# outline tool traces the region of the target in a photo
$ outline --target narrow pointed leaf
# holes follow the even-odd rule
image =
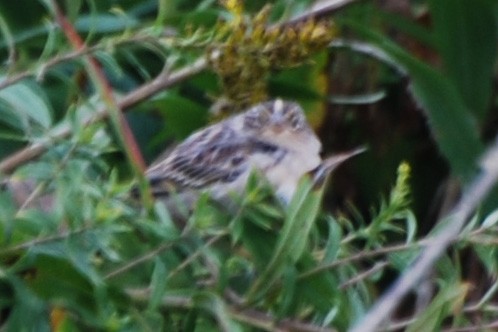
[[[475,172],[475,161],[482,151],[483,146],[479,139],[477,124],[465,102],[454,83],[442,73],[419,60],[385,37],[363,27],[355,22],[350,21],[346,23],[360,33],[366,38],[384,50],[392,59],[405,68],[411,79],[411,89],[414,96],[427,115],[433,135],[440,149],[447,159],[455,173],[464,179],[469,179]]]
[[[273,283],[281,276],[287,264],[294,264],[301,256],[305,248],[308,238],[309,233],[318,213],[323,190],[314,190],[313,185],[310,179],[305,177],[300,183],[290,203],[284,226],[280,233],[278,240],[272,255],[266,268],[260,276],[255,282],[249,293],[249,298],[256,298],[270,288]]]
[[[431,0],[429,4],[432,17],[437,48],[442,58],[445,71],[450,79],[455,85],[467,108],[481,121],[486,114],[491,101],[493,69],[496,62],[498,31],[496,10],[498,3],[492,0]]]

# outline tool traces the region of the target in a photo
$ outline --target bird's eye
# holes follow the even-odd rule
[[[270,110],[266,109],[262,109],[258,114],[259,121],[263,124],[265,124],[270,120],[271,116]]]
[[[243,156],[239,155],[240,156],[236,156],[231,159],[231,165],[233,166],[237,166],[241,164],[245,159]]]
[[[258,107],[247,113],[244,117],[244,125],[246,128],[253,129],[259,129],[265,126],[270,120],[270,114],[269,114],[267,109]]]
[[[298,114],[293,114],[290,118],[290,123],[293,129],[297,130],[302,128],[303,122],[303,121],[302,117]]]
[[[255,150],[262,153],[269,154],[276,152],[278,149],[278,147],[272,144],[265,142],[261,141],[257,141],[254,146]]]
[[[252,129],[255,129],[259,127],[260,125],[259,123],[257,114],[254,113],[256,112],[250,112],[244,116],[244,127]]]

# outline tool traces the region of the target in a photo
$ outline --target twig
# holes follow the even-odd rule
[[[19,215],[20,211],[22,211],[25,209],[35,200],[41,195],[47,186],[47,181],[42,181],[44,182],[39,183],[29,195],[26,199],[21,205],[18,209],[17,215]]]
[[[202,247],[198,249],[179,265],[173,270],[169,273],[166,279],[169,279],[180,271],[186,267],[198,257],[202,254],[204,250],[212,245],[227,235],[227,233],[222,233],[213,237],[206,242]]]
[[[61,55],[59,55],[49,60],[42,65],[41,73],[45,72],[46,70],[66,61],[72,60],[77,58],[85,54],[89,54],[102,47],[100,46],[96,46],[92,47],[87,47]],[[27,70],[11,76],[0,82],[0,90],[3,89],[35,74],[32,70]]]
[[[78,50],[74,50],[63,54],[58,54],[39,65],[39,68],[33,68],[11,75],[0,82],[0,90],[1,90],[26,78],[34,76],[38,79],[43,76],[45,72],[54,67],[65,62],[73,60],[84,55],[95,53],[95,52],[106,48],[110,46],[115,47],[124,44],[129,44],[137,42],[151,40],[151,36],[138,35],[125,40],[119,40],[110,43],[107,41],[104,43],[91,46],[86,46]]]
[[[266,313],[261,312],[253,309],[249,310],[240,310],[230,305],[226,305],[231,318],[235,320],[265,331],[274,332],[292,331],[313,332],[334,332],[336,330],[319,326],[294,319],[283,319],[279,320]],[[172,308],[191,309],[195,307],[196,303],[191,297],[175,296],[169,296],[169,295],[162,298],[161,305],[166,308]],[[127,295],[133,300],[139,302],[148,302],[150,298],[150,289],[130,289],[126,290]]]
[[[498,321],[496,321],[486,324],[469,326],[465,327],[455,328],[451,328],[442,330],[442,332],[464,332],[485,331],[490,331],[495,330],[495,332],[498,328]]]
[[[32,240],[10,247],[4,249],[0,251],[0,256],[11,253],[15,253],[15,252],[31,248],[38,245],[57,241],[62,240],[68,237],[86,232],[93,230],[89,226],[81,229],[73,231],[64,232],[64,233],[36,239]]]
[[[371,251],[363,251],[345,258],[336,260],[329,264],[321,265],[314,268],[299,275],[298,279],[304,279],[327,270],[329,270],[339,266],[348,264],[353,261],[356,261],[374,257],[385,254],[406,250],[416,249],[427,244],[428,241],[422,240],[415,243],[402,244],[379,248]]]
[[[161,300],[161,305],[166,308],[173,307],[185,309],[189,309],[194,306],[194,302],[191,297],[181,296],[177,296],[170,295],[164,296]],[[124,291],[133,301],[141,303],[147,303],[150,299],[151,294],[150,288],[129,288]]]
[[[491,312],[496,313],[498,312],[498,305],[494,304],[486,304],[486,305],[478,303],[479,304],[468,304],[470,305],[464,307],[463,310],[464,313],[471,313],[480,312],[487,313]]]
[[[235,320],[239,321],[266,331],[273,332],[295,331],[308,332],[334,332],[337,330],[308,323],[293,319],[283,319],[279,320],[266,313],[251,309],[239,311],[230,307],[229,308],[231,317]]]
[[[136,258],[122,266],[109,273],[105,275],[104,279],[110,279],[129,270],[146,262],[152,259],[164,251],[172,247],[174,244],[173,242],[169,242],[161,245],[154,249]],[[178,266],[169,274],[167,278],[171,277],[187,266],[196,258],[202,253],[202,250],[216,242],[226,235],[226,233],[222,233],[217,235],[213,237],[204,244],[204,246],[191,255],[183,262]]]
[[[49,200],[44,202],[39,196],[43,194],[49,183],[49,180],[45,180],[41,182],[35,186],[36,183],[33,181],[27,180],[29,181],[21,181],[21,183],[32,187],[35,189],[31,189],[31,193],[28,196],[23,202],[19,201],[18,203],[21,203],[15,216],[17,216],[32,203],[38,200],[42,206],[44,210],[48,210],[53,206],[54,202],[54,198],[52,194],[49,199]],[[69,160],[76,148],[74,143],[70,148],[65,154],[61,161],[57,166],[53,174],[57,174],[62,170]],[[15,191],[15,185],[13,184],[12,190]],[[27,187],[25,191],[30,191]]]
[[[452,210],[444,222],[443,226],[439,231],[431,240],[414,264],[403,273],[389,290],[377,301],[372,308],[356,326],[351,330],[354,332],[367,332],[376,331],[381,324],[387,319],[405,296],[420,280],[432,267],[450,244],[457,239],[460,232],[466,221],[471,215],[478,205],[483,201],[498,179],[498,140],[495,142],[485,155],[481,163],[482,167],[482,172],[473,182],[466,191],[459,202]]]
[[[443,332],[469,332],[493,329],[496,329],[498,326],[498,321],[486,324],[463,327],[450,328],[441,330]],[[382,328],[382,331],[390,332],[391,331],[400,331],[405,329],[416,321],[416,316],[408,319],[401,321],[391,323],[385,327]],[[465,310],[464,308],[464,312],[469,313],[467,312],[472,312],[475,310]],[[477,308],[477,306],[473,306],[475,307],[471,309]]]
[[[104,279],[110,279],[127,271],[148,261],[152,259],[158,255],[162,252],[172,247],[174,243],[166,243],[161,245],[154,249],[146,253],[141,256],[136,258],[122,266],[112,271],[104,276]]]
[[[371,268],[363,272],[341,284],[339,287],[340,289],[344,289],[349,287],[363,280],[376,273],[384,268],[390,264],[387,262],[378,262]]]
[[[318,19],[328,16],[347,6],[360,1],[361,0],[323,0],[317,2],[310,10],[302,14],[291,19],[283,24],[286,25],[290,25],[305,21],[311,18]]]
[[[391,56],[378,47],[369,43],[353,40],[339,39],[335,39],[330,43],[330,47],[339,49],[344,48],[352,50],[358,53],[362,53],[383,63],[389,66],[395,70],[401,75],[407,77],[407,70],[394,60],[393,60]]]
[[[411,318],[396,322],[390,324],[384,328],[383,329],[384,332],[397,331],[401,331],[407,327],[415,322],[417,320],[414,318]]]
[[[15,168],[37,157],[46,151],[47,147],[41,143],[36,143],[29,146],[18,151],[7,157],[0,162],[0,173],[5,174],[9,174],[13,172]],[[70,132],[68,128],[68,132],[64,131],[64,135],[59,137],[66,137]]]

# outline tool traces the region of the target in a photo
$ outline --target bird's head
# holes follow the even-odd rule
[[[274,135],[278,135],[288,133],[299,133],[305,131],[309,131],[310,129],[302,109],[297,103],[277,99],[259,104],[248,110],[244,115],[244,128],[258,133],[269,132]]]

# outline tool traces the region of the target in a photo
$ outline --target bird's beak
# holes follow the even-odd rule
[[[285,131],[288,127],[289,125],[287,122],[285,117],[279,112],[274,113],[276,114],[272,114],[271,119],[271,130],[273,134],[278,135]]]
[[[323,160],[321,164],[311,172],[311,174],[315,187],[319,187],[324,185],[332,171],[345,161],[353,157],[366,151],[368,149],[365,147],[360,147],[353,150],[346,152],[330,156]]]

